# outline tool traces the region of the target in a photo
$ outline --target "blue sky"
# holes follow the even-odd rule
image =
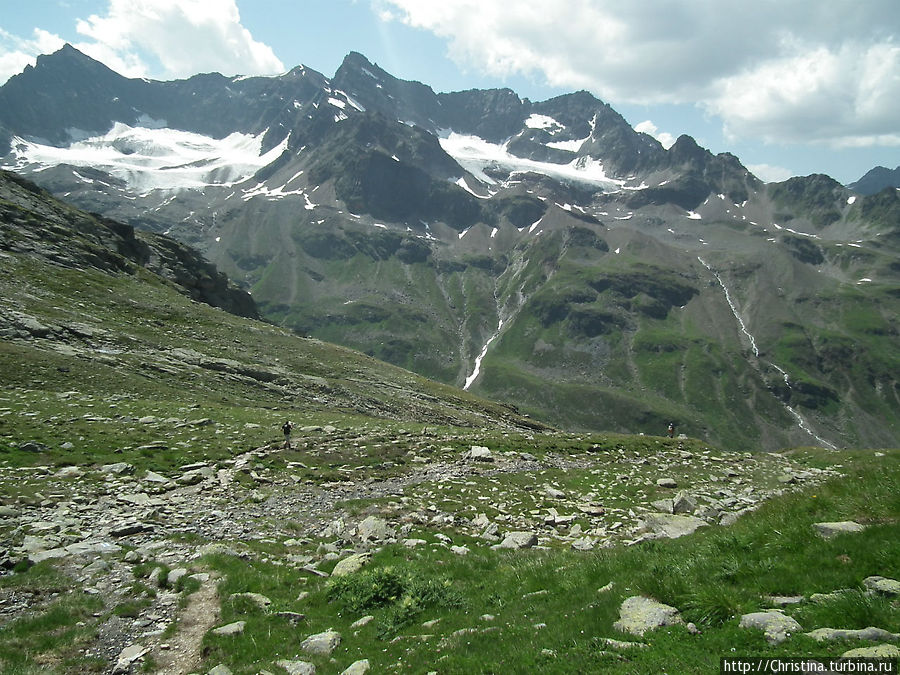
[[[683,132],[714,152],[732,152],[766,181],[821,172],[850,183],[875,165],[900,166],[900,4],[895,0],[655,0],[627,3],[609,0],[167,0],[0,0],[0,83],[21,70],[39,54],[53,52],[67,41],[126,76],[174,79],[213,70],[228,74],[277,74],[301,63],[331,77],[348,51],[359,51],[397,77],[421,81],[438,91],[509,86],[521,96],[539,100],[585,88],[617,109],[631,124],[668,144]]]

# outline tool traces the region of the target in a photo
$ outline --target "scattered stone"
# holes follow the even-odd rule
[[[206,675],[232,675],[232,670],[223,664],[219,664],[210,670]]]
[[[839,522],[826,522],[816,523],[813,525],[819,535],[826,539],[829,539],[844,533],[857,533],[865,530],[865,526],[853,521],[843,521]]]
[[[216,635],[223,636],[231,636],[241,634],[244,632],[246,621],[238,621],[212,630],[211,632]]]
[[[863,580],[864,586],[871,591],[879,594],[891,596],[896,596],[900,595],[900,581],[879,576],[871,576]]]
[[[646,632],[663,626],[676,625],[681,625],[683,622],[677,609],[647,597],[639,596],[633,596],[626,599],[620,607],[620,619],[615,622],[613,627],[617,630],[639,636],[643,636]]]
[[[805,634],[819,642],[826,641],[849,640],[862,640],[876,642],[892,642],[900,640],[900,634],[896,634],[876,627],[866,627],[868,628],[855,630],[849,629],[820,628]]]
[[[643,649],[650,648],[648,644],[644,643],[621,641],[610,638],[605,638],[604,642],[606,646],[615,649],[629,650],[630,649]]]
[[[551,486],[547,486],[545,490],[545,494],[548,498],[553,499],[565,499],[566,493],[558,489]]]
[[[658,487],[674,489],[678,486],[676,481],[673,478],[665,477],[657,480],[656,483]]]
[[[460,556],[464,556],[469,553],[469,549],[465,546],[457,546],[455,545],[450,547],[451,552],[455,554]]]
[[[746,614],[741,617],[739,628],[749,628],[762,630],[768,643],[772,645],[780,644],[794,633],[802,631],[802,626],[794,619],[778,611],[771,611]]]
[[[307,637],[301,644],[299,648],[308,653],[329,656],[340,644],[342,637],[340,633],[330,630]]]
[[[371,615],[367,615],[362,617],[350,625],[353,628],[360,628],[370,623],[375,617]]]

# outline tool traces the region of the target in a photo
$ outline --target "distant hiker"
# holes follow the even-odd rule
[[[291,449],[291,435],[293,427],[293,423],[286,420],[282,426],[282,430],[284,435],[284,449]]]
[[[669,438],[674,438],[675,430],[675,426],[674,422],[669,422],[667,430],[667,434]]]

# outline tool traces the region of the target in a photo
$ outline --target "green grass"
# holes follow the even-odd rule
[[[208,640],[209,664],[224,662],[241,674],[267,667],[279,658],[293,658],[303,637],[332,628],[344,637],[332,658],[302,655],[325,672],[338,672],[357,659],[369,658],[375,671],[466,673],[537,672],[714,673],[722,656],[738,653],[771,656],[838,655],[849,647],[843,644],[820,644],[799,635],[778,647],[768,646],[760,633],[736,628],[740,614],[765,609],[765,595],[823,593],[845,588],[855,589],[838,599],[821,605],[805,604],[789,610],[807,631],[818,627],[859,628],[874,625],[896,632],[900,629],[900,608],[887,599],[865,596],[859,590],[865,576],[894,573],[900,554],[898,487],[900,483],[900,453],[891,452],[875,463],[870,453],[842,456],[849,477],[833,480],[812,492],[791,494],[767,504],[729,528],[707,528],[690,537],[581,554],[564,550],[494,552],[456,534],[454,542],[473,544],[469,556],[456,556],[434,543],[411,550],[396,545],[383,548],[359,573],[333,580],[291,573],[266,563],[219,556],[207,561],[224,576],[223,593],[258,591],[273,599],[273,609],[299,611],[307,616],[299,632],[279,618],[248,607],[224,607],[223,623],[239,619],[249,621],[243,637]],[[691,636],[683,626],[660,629],[640,638],[620,635],[612,628],[623,598],[640,593],[678,607],[701,631]],[[864,533],[825,540],[813,534],[812,522],[850,518],[871,525]],[[607,637],[645,642],[650,648],[609,656],[602,640]],[[360,629],[349,625],[367,613],[375,618]],[[410,534],[434,542],[433,534],[423,531]],[[809,462],[821,460],[805,450]],[[612,590],[599,592],[611,581]],[[298,601],[300,590],[310,594]]]

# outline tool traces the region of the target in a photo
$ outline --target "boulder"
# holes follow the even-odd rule
[[[900,650],[897,646],[886,644],[881,644],[875,646],[852,649],[843,653],[841,657],[850,658],[877,658],[886,659],[891,658],[895,659],[900,658]]]
[[[276,665],[282,668],[290,675],[315,675],[316,671],[315,665],[304,661],[283,659],[276,662]]]
[[[342,671],[341,675],[363,675],[369,671],[370,667],[370,662],[366,658],[355,662],[343,671]]]
[[[333,570],[331,575],[335,577],[346,576],[360,570],[370,559],[370,554],[366,553],[360,553],[351,555],[339,561]]]
[[[216,635],[223,636],[231,636],[243,633],[245,628],[246,622],[242,621],[238,621],[213,629],[211,632]]]
[[[877,642],[895,642],[900,640],[900,634],[896,634],[876,627],[868,627],[864,629],[846,629],[820,628],[805,634],[819,642],[825,641],[848,640],[861,640]]]
[[[357,529],[360,539],[367,541],[381,541],[395,537],[395,531],[388,525],[386,521],[375,516],[369,516],[360,523]]]
[[[306,653],[329,656],[340,644],[342,637],[340,633],[330,630],[307,637],[301,644],[300,647]]]
[[[879,576],[871,576],[863,580],[864,586],[870,591],[883,595],[894,596],[900,595],[900,581]]]
[[[496,545],[497,548],[508,549],[520,549],[531,548],[537,545],[538,541],[537,535],[532,532],[520,532],[508,532],[500,544]]]
[[[659,602],[653,599],[642,596],[633,596],[626,599],[620,607],[620,618],[612,625],[616,630],[638,636],[642,636],[647,632],[663,626],[679,625],[684,624],[677,609]]]
[[[694,533],[700,527],[705,526],[706,522],[701,519],[692,516],[688,516],[660,513],[658,514],[648,514],[643,517],[642,522],[644,530],[668,538],[676,538]]]
[[[463,454],[463,459],[471,461],[478,461],[490,463],[496,461],[490,449],[482,446],[472,446],[470,450]]]
[[[771,645],[779,644],[795,633],[802,631],[802,626],[794,619],[778,611],[772,611],[751,613],[741,616],[739,628],[763,630],[767,642]]]

